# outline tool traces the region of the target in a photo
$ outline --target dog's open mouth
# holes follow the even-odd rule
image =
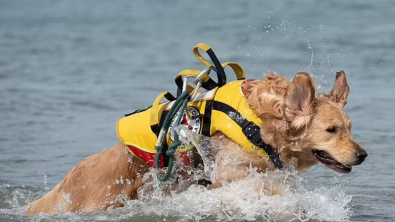
[[[344,165],[337,161],[331,157],[326,152],[318,150],[312,150],[313,154],[318,160],[329,168],[335,170],[336,172],[343,173],[347,173],[351,172],[352,167],[347,165]]]

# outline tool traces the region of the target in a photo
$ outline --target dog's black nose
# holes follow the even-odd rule
[[[366,151],[362,149],[357,149],[356,154],[357,159],[357,163],[358,165],[362,163],[368,155]]]

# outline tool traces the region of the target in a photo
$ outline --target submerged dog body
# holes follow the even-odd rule
[[[263,141],[276,149],[283,163],[292,166],[297,170],[301,172],[320,162],[338,172],[350,172],[352,166],[362,163],[367,155],[366,151],[351,137],[351,123],[343,108],[346,103],[349,90],[344,72],[338,72],[335,81],[332,91],[328,94],[315,95],[315,88],[312,78],[306,73],[298,73],[292,82],[286,81],[284,77],[277,75],[266,75],[266,80],[246,81],[242,88],[246,93],[246,100],[254,112],[262,121],[260,134]],[[143,184],[143,175],[149,171],[149,166],[138,158],[132,156],[121,142],[110,149],[85,159],[67,174],[65,178],[51,191],[40,199],[30,204],[27,210],[28,214],[65,212],[66,211],[79,212],[94,211],[123,206],[125,201],[138,198],[137,191]],[[220,141],[222,145],[215,153],[215,160],[218,167],[218,175],[212,183],[213,188],[220,187],[224,181],[229,182],[244,178],[249,165],[261,171],[274,170],[274,165],[267,156],[258,156],[254,150],[245,149],[220,131],[211,136],[215,141]]]

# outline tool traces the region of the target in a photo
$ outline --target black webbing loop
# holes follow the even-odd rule
[[[210,47],[210,49],[206,51],[212,61],[214,66],[210,68],[217,73],[217,75],[218,81],[216,85],[219,87],[220,87],[226,84],[227,78],[226,80],[226,75],[224,69],[218,59],[213,50]]]

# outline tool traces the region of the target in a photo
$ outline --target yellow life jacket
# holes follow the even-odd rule
[[[246,80],[238,80],[226,84],[221,87],[217,87],[209,91],[198,93],[194,100],[188,103],[188,110],[193,116],[192,120],[188,121],[186,116],[184,116],[184,124],[187,124],[190,129],[196,133],[202,134],[206,136],[210,136],[219,131],[241,146],[255,151],[262,157],[266,155],[264,150],[256,147],[245,134],[243,130],[251,124],[257,126],[261,126],[261,121],[254,113],[247,102],[242,89],[242,85]],[[126,146],[133,155],[143,160],[150,166],[154,166],[156,150],[155,149],[158,133],[152,130],[152,118],[159,120],[157,125],[160,125],[172,105],[172,101],[157,105],[155,109],[158,113],[152,113],[152,107],[142,110],[120,119],[117,123],[117,134],[122,143]],[[165,158],[161,157],[160,163],[160,167],[166,166]],[[167,135],[167,143],[168,147],[172,143],[171,139]],[[158,115],[153,117],[152,115]]]

